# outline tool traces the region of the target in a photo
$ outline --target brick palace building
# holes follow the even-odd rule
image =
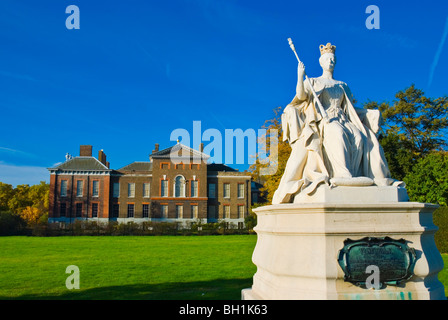
[[[98,158],[92,157],[92,145],[80,145],[80,154],[55,167],[48,169],[50,173],[50,196],[49,221],[71,223],[76,219],[125,222],[162,221],[187,223],[200,220],[204,223],[209,222],[226,221],[242,227],[251,204],[251,175],[245,172],[241,172],[222,164],[207,164],[208,156],[202,152],[203,143],[198,151],[178,143],[176,145],[160,151],[157,143],[147,162],[133,162],[117,170],[112,170],[102,149],[98,153]],[[170,156],[173,152],[178,155],[174,162]]]

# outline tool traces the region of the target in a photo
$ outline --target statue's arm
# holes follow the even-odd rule
[[[302,62],[299,62],[298,67],[298,79],[296,89],[296,97],[297,97],[299,101],[303,101],[307,99],[307,92],[306,94],[304,83],[305,67]]]

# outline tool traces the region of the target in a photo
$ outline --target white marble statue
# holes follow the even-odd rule
[[[305,67],[299,59],[298,70],[298,79],[295,98],[284,110],[282,117],[283,140],[288,140],[292,150],[279,186],[274,195],[272,203],[275,204],[292,202],[297,194],[302,193],[310,194],[320,185],[324,183],[333,186],[368,186],[372,185],[385,186],[399,183],[390,178],[390,174],[384,153],[376,137],[380,123],[380,114],[378,110],[370,110],[355,108],[352,101],[353,97],[346,83],[334,79],[333,74],[336,62],[335,52],[336,46],[329,44],[320,46],[321,55],[319,61],[323,71],[322,77],[308,79],[305,74]]]

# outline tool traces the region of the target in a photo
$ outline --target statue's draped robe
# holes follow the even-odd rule
[[[286,107],[281,117],[283,136],[283,140],[289,142],[292,150],[278,188],[273,197],[272,204],[292,202],[295,195],[302,192],[310,194],[322,183],[330,183],[331,168],[329,168],[329,160],[324,153],[322,139],[327,123],[323,120],[310,89],[305,87],[307,94],[307,99],[301,102],[296,96],[291,103]],[[354,176],[362,176],[371,178],[379,185],[386,185],[390,179],[390,174],[383,151],[376,137],[379,128],[380,114],[378,110],[369,110],[355,108],[352,103],[350,90],[344,82],[335,82],[343,91],[343,98],[340,107],[344,117],[360,132],[364,143],[359,156],[361,156],[359,167]],[[325,89],[325,85],[318,79],[309,79],[318,97],[320,97]],[[339,137],[332,137],[331,143],[343,143],[343,139]]]

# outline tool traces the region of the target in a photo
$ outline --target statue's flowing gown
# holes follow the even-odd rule
[[[283,140],[289,140],[292,150],[278,188],[273,197],[273,204],[291,202],[296,194],[303,192],[308,194],[314,191],[320,183],[329,183],[334,178],[342,178],[349,179],[357,177],[367,177],[373,179],[377,185],[385,185],[391,182],[390,175],[384,153],[376,137],[379,127],[380,115],[378,110],[359,109],[354,107],[352,101],[352,96],[348,87],[345,83],[320,77],[309,79],[328,116],[328,121],[324,120],[319,113],[309,86],[305,85],[306,99],[301,102],[296,96],[285,109],[282,115]]]

